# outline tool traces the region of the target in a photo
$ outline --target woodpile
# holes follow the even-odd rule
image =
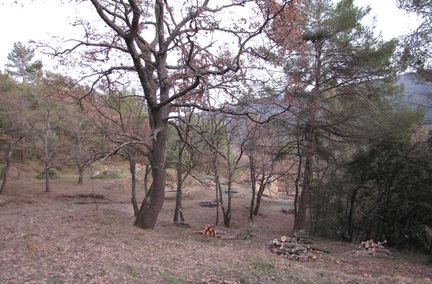
[[[314,260],[318,257],[313,253],[314,249],[308,246],[297,241],[298,240],[294,237],[281,236],[279,239],[275,239],[269,242],[268,247],[271,252],[282,256],[292,260],[303,261],[307,261]]]
[[[391,253],[390,252],[389,250],[385,248],[386,241],[381,242],[377,242],[377,243],[372,240],[368,240],[360,243],[358,249],[353,252],[354,255],[359,256],[367,256],[371,255],[377,257],[389,257]]]
[[[201,232],[201,234],[207,236],[216,237],[216,231],[213,225],[207,224]]]

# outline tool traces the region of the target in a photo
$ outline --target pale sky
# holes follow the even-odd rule
[[[69,25],[76,16],[83,16],[82,13],[95,13],[82,7],[77,7],[71,4],[65,5],[61,5],[59,0],[42,0],[31,2],[27,4],[18,4],[8,5],[4,2],[13,2],[12,0],[6,0],[0,5],[0,26],[2,30],[0,48],[0,70],[3,71],[7,60],[7,54],[11,51],[14,42],[20,41],[26,43],[30,40],[49,42],[52,36],[71,37],[75,34],[74,28]],[[391,39],[407,32],[416,25],[414,16],[410,17],[396,7],[396,0],[355,0],[355,3],[359,6],[371,5],[372,9],[370,15],[376,18],[376,30],[381,31],[385,39]],[[44,62],[46,65],[46,58]]]

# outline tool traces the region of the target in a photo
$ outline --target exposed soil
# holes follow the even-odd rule
[[[427,264],[427,257],[392,250],[392,258],[356,257],[347,253],[355,248],[354,244],[314,239],[314,246],[329,250],[331,254],[318,254],[318,259],[310,262],[295,262],[271,254],[265,246],[269,241],[288,233],[292,225],[292,215],[283,214],[281,208],[290,209],[290,200],[264,200],[261,214],[255,219],[254,226],[255,237],[245,240],[225,240],[205,237],[195,233],[208,224],[214,223],[216,208],[200,207],[200,202],[213,202],[214,190],[195,185],[185,189],[184,212],[190,227],[172,225],[172,218],[174,210],[175,192],[169,191],[156,228],[148,232],[133,226],[133,211],[130,202],[130,191],[127,179],[109,181],[90,180],[80,187],[71,181],[57,180],[52,182],[52,193],[43,193],[43,182],[35,180],[23,181],[11,181],[4,194],[0,196],[0,283],[432,283],[432,265]],[[239,188],[234,196],[232,228],[216,228],[234,236],[249,227],[248,216],[248,193],[246,188]]]

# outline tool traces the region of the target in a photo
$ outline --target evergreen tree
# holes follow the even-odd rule
[[[41,76],[42,68],[42,62],[38,60],[39,61],[34,61],[34,55],[35,57],[34,49],[26,46],[20,42],[15,42],[12,51],[7,55],[8,62],[6,65],[6,72],[12,76],[16,79],[22,82],[30,82]]]
[[[398,0],[399,6],[409,12],[416,13],[420,19],[420,23],[418,27],[405,38],[403,43],[402,62],[405,68],[409,67],[413,68],[421,74],[425,78],[430,81],[432,81],[432,66],[431,62],[432,56],[432,1],[428,0]]]
[[[379,86],[378,81],[393,74],[392,58],[396,42],[384,42],[374,36],[372,30],[361,24],[362,20],[368,13],[370,9],[359,8],[354,5],[352,0],[343,0],[336,4],[329,0],[312,0],[305,5],[301,25],[302,42],[295,49],[291,49],[285,68],[290,81],[296,87],[296,93],[301,94],[296,97],[298,114],[303,130],[304,140],[302,144],[302,154],[304,159],[302,191],[295,224],[295,230],[309,229],[311,192],[317,155],[321,147],[329,137],[334,136],[345,138],[349,136],[347,124],[357,119],[360,114],[358,105],[361,101],[369,100],[375,89]]]

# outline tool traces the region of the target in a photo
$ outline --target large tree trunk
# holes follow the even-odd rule
[[[321,92],[320,88],[321,84],[322,62],[322,41],[316,41],[314,46],[315,50],[314,69],[314,87],[311,93],[311,103],[309,111],[309,116],[305,130],[305,164],[304,168],[302,189],[298,211],[295,219],[294,230],[304,230],[308,231],[311,229],[310,206],[311,187],[313,176],[313,164],[316,148],[315,150],[317,121],[321,103]]]
[[[11,161],[13,149],[12,143],[8,143],[8,145],[5,150],[4,157],[5,162],[5,166],[2,171],[1,175],[2,179],[2,183],[0,189],[0,194],[2,193],[5,188],[7,181],[8,176],[8,172],[10,168]]]
[[[354,229],[354,225],[353,220],[355,204],[357,196],[357,193],[359,188],[355,188],[350,197],[349,198],[349,210],[347,218],[348,220],[348,231],[350,239],[350,241],[353,241]]]
[[[299,205],[298,211],[296,216],[294,228],[296,230],[309,230],[310,226],[309,222],[310,220],[310,204],[311,184],[313,176],[313,162],[315,147],[314,142],[315,132],[310,126],[306,134],[305,166],[304,167],[302,188]]]
[[[159,109],[151,111],[149,116],[150,122],[150,126],[152,130],[152,145],[149,157],[151,166],[152,178],[152,184],[149,193],[149,198],[144,199],[135,220],[134,225],[146,229],[154,228],[160,211],[163,205],[165,194],[166,171],[165,166],[165,155],[168,136],[166,114],[167,116],[167,107],[163,107]]]

